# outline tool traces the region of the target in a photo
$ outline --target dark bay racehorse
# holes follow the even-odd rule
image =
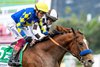
[[[91,51],[88,46],[88,45],[84,36],[81,32],[75,30],[74,32],[74,30],[70,28],[66,28],[59,26],[57,26],[55,30],[59,32],[60,33],[56,33],[53,37],[50,37],[45,41],[37,43],[35,46],[31,47],[27,47],[27,48],[24,53],[23,55],[22,66],[25,67],[60,67],[60,66],[62,59],[67,51],[68,52],[69,52],[78,59],[78,60],[82,62],[85,67],[91,67],[93,63],[93,57],[91,53]]]

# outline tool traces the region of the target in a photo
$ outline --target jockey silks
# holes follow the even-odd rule
[[[23,32],[22,28],[28,26],[33,26],[31,25],[37,22],[39,23],[39,26],[41,30],[41,34],[42,33],[48,32],[43,28],[43,25],[41,21],[40,22],[40,18],[39,20],[38,17],[36,15],[36,10],[35,12],[34,8],[25,8],[27,9],[23,9],[18,12],[14,13],[16,14],[11,15],[11,16],[15,22],[17,27],[18,32],[23,36],[21,37],[25,37],[26,35],[24,31]]]
[[[39,22],[39,20],[37,16],[36,15],[36,10],[35,12],[34,8],[25,8],[27,9],[23,9],[11,15],[11,16],[16,23],[20,22],[21,18],[25,18],[23,19],[28,22],[30,24],[33,20],[35,22]],[[25,14],[28,15],[29,15],[26,19]],[[27,18],[28,18],[28,19],[27,20]]]

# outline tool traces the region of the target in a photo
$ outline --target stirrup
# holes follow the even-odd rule
[[[19,61],[11,60],[13,61],[9,61],[8,64],[10,66],[21,66],[21,63]]]
[[[13,56],[12,55],[9,59],[8,64],[10,66],[21,66],[21,64],[19,60],[14,60],[17,59]]]

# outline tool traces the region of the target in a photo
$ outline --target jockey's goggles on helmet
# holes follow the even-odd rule
[[[47,20],[50,20],[51,22],[55,22],[57,19],[53,17],[54,18],[50,17],[47,17]]]
[[[49,21],[54,22],[57,21],[52,19],[53,18],[47,17],[47,20],[51,20]]]

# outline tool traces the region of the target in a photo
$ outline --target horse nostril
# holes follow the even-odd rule
[[[93,60],[89,60],[87,61],[93,64],[95,62]]]

